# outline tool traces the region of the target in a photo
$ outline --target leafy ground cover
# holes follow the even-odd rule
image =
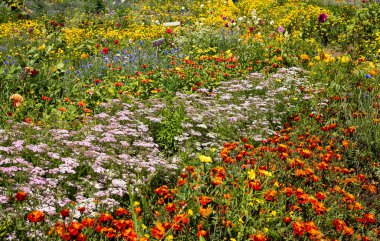
[[[380,4],[376,1],[329,1],[307,0],[262,1],[254,0],[224,1],[70,1],[8,0],[0,3],[0,101],[0,239],[7,240],[334,240],[378,240],[380,236],[379,213],[380,150],[379,109]]]

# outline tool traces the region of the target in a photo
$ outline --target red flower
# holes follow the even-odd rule
[[[295,235],[302,236],[304,232],[304,223],[296,222],[295,221],[292,225],[293,229],[293,232]]]
[[[83,226],[88,227],[93,227],[95,223],[95,220],[91,218],[84,218],[81,223],[82,223]]]
[[[30,124],[32,122],[31,118],[27,117],[24,119],[24,123],[25,122]]]
[[[77,210],[81,213],[83,213],[85,211],[85,207],[79,207]]]
[[[205,196],[200,196],[199,199],[199,203],[203,206],[205,206],[213,200],[209,197]]]
[[[167,34],[171,34],[172,33],[172,29],[171,28],[167,28],[166,31]]]
[[[20,202],[24,201],[25,199],[26,201],[27,195],[25,192],[19,191],[21,192],[17,192],[15,195],[15,199],[19,201]]]
[[[33,223],[39,222],[43,222],[45,217],[44,213],[41,211],[37,210],[35,211],[34,211],[28,214],[27,217],[28,220]]]
[[[104,47],[101,52],[103,54],[107,54],[109,52],[108,48]]]
[[[126,209],[122,208],[118,208],[118,210],[117,208],[115,214],[118,216],[127,215],[128,213],[128,211]]]
[[[76,236],[76,241],[86,241],[86,235],[81,233]]]
[[[33,77],[37,75],[38,73],[39,72],[35,69],[32,70],[28,73]]]
[[[172,203],[168,203],[166,207],[165,208],[166,211],[170,213],[175,211],[176,209],[176,205]]]
[[[45,101],[50,101],[51,99],[52,98],[42,95],[41,99]]]
[[[292,222],[292,218],[288,216],[286,217],[284,217],[283,221],[287,224],[291,223]]]
[[[98,222],[101,223],[109,221],[113,221],[113,219],[112,215],[108,214],[102,213],[100,217],[98,218]]]
[[[325,194],[321,192],[317,192],[316,195],[316,197],[320,200],[324,200],[326,196]]]
[[[77,222],[71,222],[68,228],[69,233],[74,236],[78,235],[81,231],[83,227],[81,223]]]
[[[60,213],[63,218],[69,217],[70,213],[70,210],[66,209],[63,209],[63,211],[62,209]]]
[[[116,45],[120,42],[116,39],[114,41],[115,46]]]

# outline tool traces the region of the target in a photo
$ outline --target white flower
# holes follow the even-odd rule
[[[273,19],[271,22],[270,20],[270,25],[273,25],[274,23]]]
[[[204,4],[202,4],[201,3],[200,8],[203,8],[204,6]]]

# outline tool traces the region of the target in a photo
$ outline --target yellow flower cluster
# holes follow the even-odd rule
[[[21,20],[23,21],[11,22],[1,23],[0,26],[0,38],[13,38],[13,37],[17,38],[24,34],[29,34],[29,31],[32,30],[32,36],[37,37],[41,35],[42,33],[41,28],[39,25],[37,20]]]

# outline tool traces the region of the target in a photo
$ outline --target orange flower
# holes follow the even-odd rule
[[[135,232],[133,228],[129,228],[124,230],[121,232],[122,237],[126,240],[129,241],[136,241],[138,236]],[[140,241],[148,241],[150,240],[145,237],[147,239],[143,239],[144,236],[140,238]]]
[[[305,193],[304,194],[298,195],[297,194],[298,203],[300,204],[304,204],[308,202],[309,200],[309,195]]]
[[[316,202],[313,206],[313,209],[316,211],[317,215],[321,215],[326,213],[326,209],[324,205],[322,205],[324,204],[320,202]]]
[[[302,157],[309,158],[312,156],[312,151],[311,151],[307,149],[302,149],[300,152],[300,154]]]
[[[378,193],[377,192],[377,187],[375,185],[369,184],[363,184],[361,187],[365,190],[371,193],[372,194]]]
[[[354,229],[346,226],[344,226],[343,229],[343,234],[349,236],[353,235],[354,233]]]
[[[173,221],[173,230],[177,231],[179,231],[177,230],[182,231],[182,229],[183,229],[185,225],[189,223],[189,220],[186,214],[176,214],[178,215],[174,216]]]
[[[35,223],[38,222],[43,222],[45,217],[44,213],[41,211],[37,210],[32,212],[27,215],[27,219],[31,222]]]
[[[22,96],[18,94],[14,94],[10,96],[10,100],[12,101],[13,106],[17,108],[18,107],[20,107],[24,100]]]
[[[211,214],[212,212],[212,211],[211,207],[205,208],[204,208],[201,206],[200,205],[199,211],[202,217],[205,218]]]
[[[200,238],[201,236],[205,238],[207,238],[208,234],[206,230],[199,230],[197,233],[197,237]]]
[[[371,214],[364,214],[364,219],[365,223],[367,223],[374,224],[375,222],[375,215]]]
[[[302,223],[297,221],[292,224],[293,229],[293,233],[296,235],[300,236],[301,237],[304,233],[304,223]]]
[[[340,232],[338,231],[341,231],[345,226],[346,228],[346,225],[344,221],[340,219],[334,219],[333,224],[336,229],[336,231]]]
[[[270,201],[275,201],[277,198],[277,192],[274,190],[268,190],[264,195],[265,200]]]
[[[86,105],[85,102],[81,101],[79,103],[78,101],[78,106],[83,107],[87,106]]]
[[[348,140],[343,140],[342,142],[342,146],[346,149],[347,149],[350,143],[350,141]]]
[[[76,236],[76,241],[86,241],[86,235],[81,233]]]
[[[77,222],[71,222],[68,228],[68,233],[69,231],[70,235],[74,236],[78,235],[81,231],[83,227],[81,223]]]
[[[209,197],[205,196],[200,196],[199,199],[199,203],[203,206],[205,206],[213,200]]]
[[[59,107],[58,110],[62,112],[67,112],[67,109],[64,107]]]
[[[162,224],[163,223],[157,222],[154,228],[151,229],[152,236],[157,239],[160,240],[165,236],[165,229]]]
[[[251,235],[249,237],[250,241],[264,241],[268,240],[265,236],[265,235],[261,233],[257,233],[259,234]]]
[[[83,219],[81,223],[82,223],[83,226],[88,227],[93,227],[95,223],[95,220],[91,218],[86,217],[86,218]]]
[[[211,179],[211,183],[215,186],[217,186],[223,183],[223,179],[224,178],[220,177],[216,176],[218,177],[214,177]]]

